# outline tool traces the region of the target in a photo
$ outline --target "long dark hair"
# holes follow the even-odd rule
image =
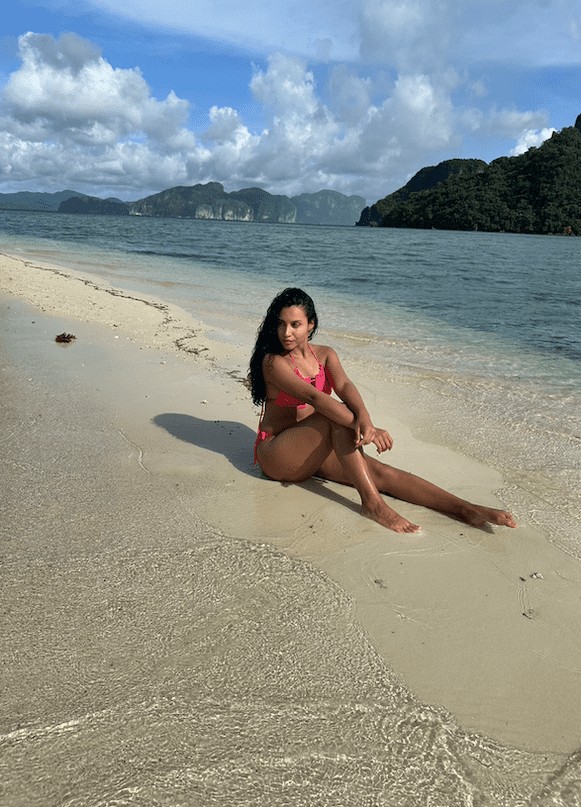
[[[309,322],[313,322],[314,326],[308,337],[309,341],[317,330],[318,319],[313,300],[303,289],[289,287],[280,292],[272,301],[262,322],[257,332],[257,338],[250,362],[249,375],[249,381],[253,403],[260,406],[266,399],[266,387],[263,374],[263,360],[268,353],[281,354],[284,350],[277,334],[279,317],[281,310],[286,307],[297,306],[302,308]]]

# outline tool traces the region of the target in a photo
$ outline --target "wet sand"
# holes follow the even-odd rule
[[[568,754],[581,746],[581,567],[514,512],[520,527],[475,529],[410,504],[396,503],[397,510],[423,527],[419,536],[398,536],[359,516],[355,491],[317,480],[293,487],[266,480],[251,463],[257,415],[241,382],[246,372],[247,348],[224,344],[187,313],[141,294],[126,293],[67,269],[40,266],[0,256],[0,285],[4,339],[3,385],[10,405],[5,413],[3,461],[3,550],[7,582],[2,595],[11,637],[8,670],[13,696],[4,711],[13,732],[32,725],[46,691],[42,667],[30,678],[24,674],[34,653],[28,641],[41,635],[55,670],[63,646],[50,647],[50,625],[42,625],[41,598],[55,599],[71,555],[78,573],[75,593],[89,604],[96,588],[108,604],[110,619],[124,604],[105,574],[120,562],[163,550],[172,556],[173,574],[179,574],[189,534],[226,536],[279,549],[283,557],[304,561],[338,583],[354,604],[354,618],[395,676],[421,702],[448,710],[466,732],[476,732],[511,747],[544,754]],[[375,421],[387,427],[396,441],[389,461],[483,505],[506,506],[494,493],[513,484],[489,467],[414,437],[394,388],[389,401],[371,377],[355,377]],[[84,648],[82,619],[78,618],[61,635],[83,647],[96,671],[102,664],[99,647]],[[33,635],[24,630],[29,603],[18,600],[36,574],[43,580],[30,588],[35,624]],[[55,345],[54,336],[63,331],[77,335],[69,345]],[[138,596],[124,619],[138,618]],[[145,599],[148,585],[144,576],[136,590]],[[60,696],[50,696],[57,715]],[[81,558],[86,558],[86,571],[80,576]]]

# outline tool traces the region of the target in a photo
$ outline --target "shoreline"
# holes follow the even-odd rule
[[[97,407],[134,451],[135,474],[146,474],[163,489],[179,488],[181,507],[224,533],[256,544],[269,543],[287,555],[314,565],[334,580],[355,600],[357,618],[382,658],[417,698],[450,711],[467,732],[478,732],[504,744],[534,752],[570,753],[581,746],[581,707],[577,694],[581,680],[581,653],[576,626],[580,621],[581,566],[525,521],[516,531],[503,528],[474,529],[420,508],[398,502],[395,508],[424,527],[418,537],[398,536],[360,517],[355,492],[317,479],[298,486],[282,486],[264,478],[252,467],[252,446],[257,417],[243,385],[245,349],[210,338],[204,325],[181,309],[146,295],[126,293],[74,271],[0,255],[0,290],[6,295],[3,305],[22,300],[40,312],[34,323],[23,313],[16,314],[6,348],[13,362],[46,384],[77,385],[79,390],[99,390],[87,405]],[[381,388],[369,378],[354,378],[375,417],[384,421],[397,440],[390,461],[484,505],[503,506],[493,493],[505,485],[501,475],[484,464],[415,438],[406,422],[405,408],[386,410]],[[53,345],[54,335],[64,329],[77,334],[77,341],[65,347]],[[45,334],[34,357],[25,336],[32,329]]]

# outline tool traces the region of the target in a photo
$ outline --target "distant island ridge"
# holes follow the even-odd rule
[[[52,193],[20,192],[0,195],[0,209],[47,211],[66,213],[155,217],[170,217],[214,220],[449,230],[466,230],[531,234],[550,234],[581,235],[581,114],[573,126],[555,133],[538,148],[532,147],[523,154],[511,157],[500,157],[489,164],[479,159],[452,159],[421,169],[403,187],[367,208],[363,197],[327,190],[291,197],[271,194],[259,188],[249,188],[227,193],[219,182],[174,187],[133,202],[124,202],[115,198],[103,199],[68,190]]]
[[[177,186],[133,202],[127,202],[114,198],[103,199],[69,190],[52,193],[21,192],[9,194],[0,194],[0,209],[124,216],[164,217],[235,221],[354,226],[358,220],[366,201],[362,196],[348,196],[332,190],[324,190],[311,194],[306,193],[290,198],[283,195],[273,195],[259,188],[250,188],[227,193],[219,182],[211,182],[192,186]]]

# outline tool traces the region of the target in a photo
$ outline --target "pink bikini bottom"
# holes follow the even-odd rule
[[[258,460],[257,459],[257,449],[258,445],[268,437],[273,436],[271,433],[266,432],[259,429],[255,443],[254,448],[254,465],[256,465]]]

